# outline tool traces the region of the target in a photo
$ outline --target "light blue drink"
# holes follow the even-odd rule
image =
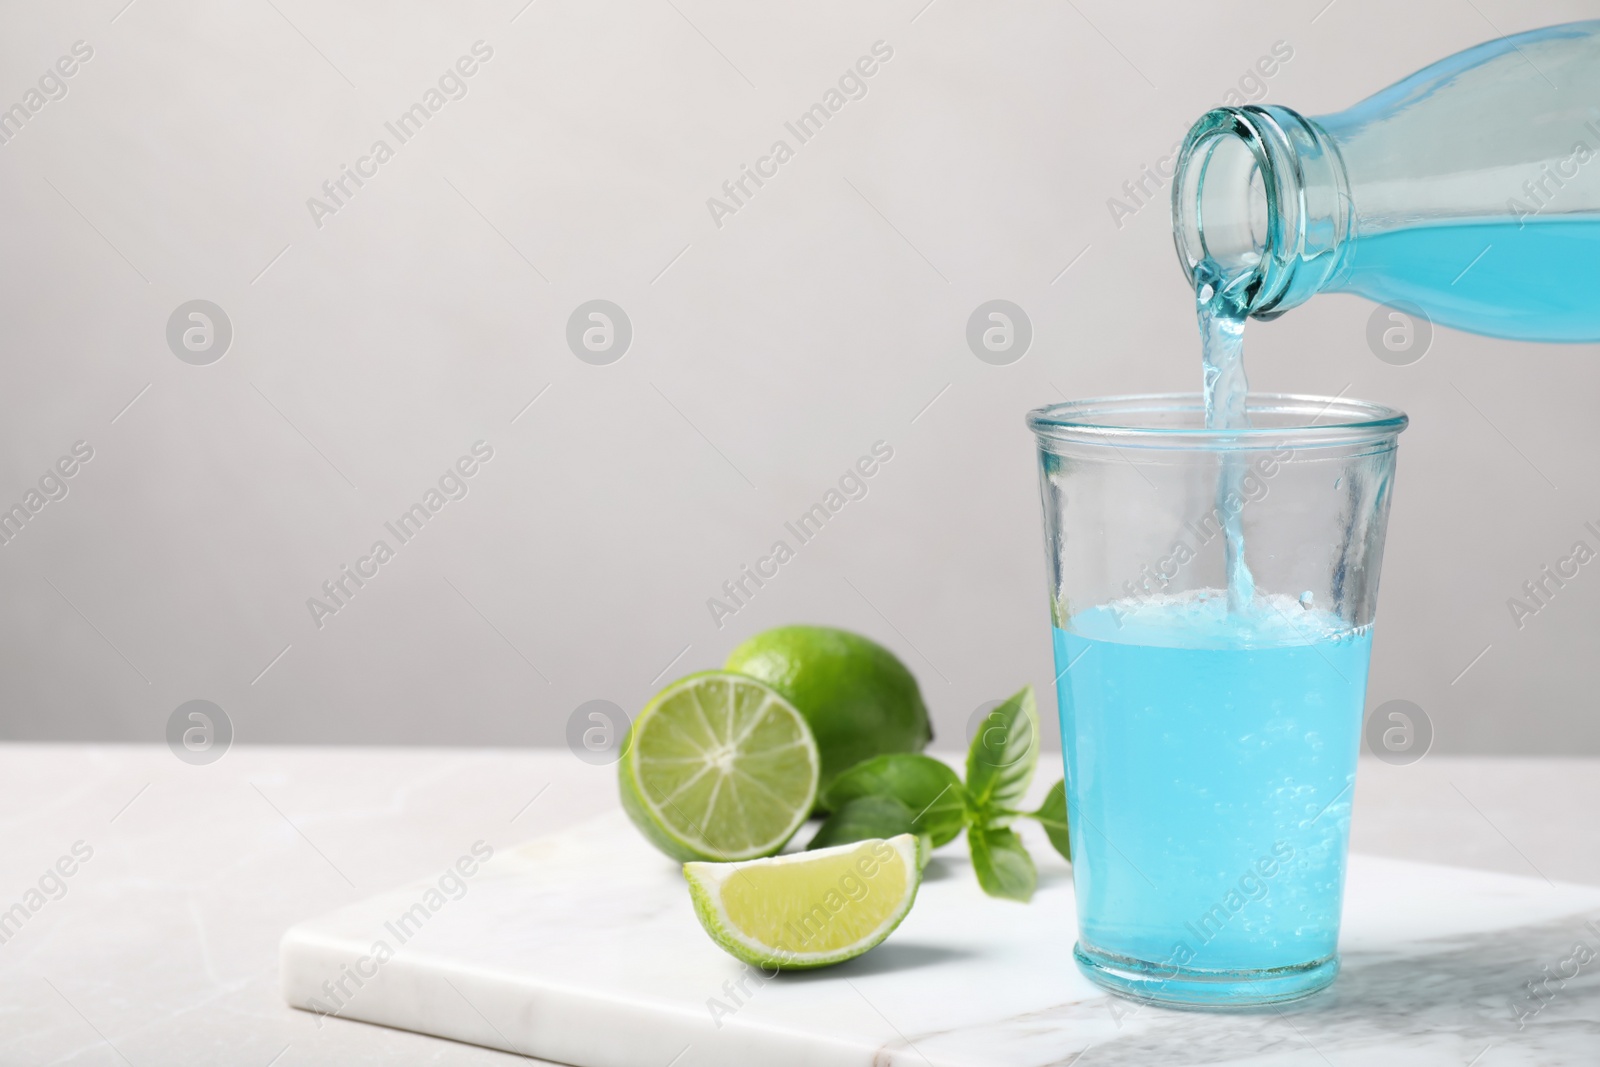
[[[1225,591],[1201,590],[1177,596],[1127,600],[1078,612],[1054,636],[1080,929],[1079,960],[1133,994],[1198,1003],[1291,998],[1327,984],[1335,970],[1350,810],[1371,643],[1370,627],[1353,630],[1337,618],[1280,595],[1258,595],[1247,610],[1229,612]],[[1271,991],[1238,981],[1242,971]]]
[[[1364,236],[1351,244],[1346,272],[1336,287],[1382,302],[1408,301],[1422,308],[1435,323],[1492,336],[1555,342],[1600,342],[1600,218],[1553,213],[1528,219],[1414,227]]]

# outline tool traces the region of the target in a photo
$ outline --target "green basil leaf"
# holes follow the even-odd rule
[[[1070,837],[1068,823],[1068,812],[1065,794],[1064,778],[1052,787],[1041,806],[1032,816],[1040,822],[1054,848],[1067,860],[1071,861]]]
[[[968,837],[974,869],[981,887],[988,895],[1026,902],[1030,900],[1037,883],[1036,867],[1017,834],[1008,828],[968,826]]]
[[[1039,741],[1039,720],[1032,686],[1027,686],[986,715],[972,741],[967,758],[967,789],[970,801],[980,816],[989,809],[1012,807],[1025,793],[1037,764]]]
[[[835,808],[806,846],[808,850],[835,846],[869,839],[888,838],[907,833],[913,833],[914,812],[896,798],[885,796],[865,796],[855,798]]]
[[[910,809],[914,817],[913,832],[929,836],[932,847],[942,846],[958,835],[962,828],[966,806],[966,792],[957,773],[945,764],[931,757],[913,754],[888,754],[858,763],[834,779],[823,798],[827,808],[835,811],[856,799],[872,796],[891,796]]]

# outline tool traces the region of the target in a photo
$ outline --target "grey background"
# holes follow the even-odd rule
[[[562,743],[571,709],[597,698],[634,710],[672,675],[717,664],[740,638],[783,621],[828,621],[881,638],[918,673],[947,745],[980,703],[1052,678],[1034,461],[1021,413],[1066,395],[1196,387],[1195,324],[1159,200],[1116,225],[1107,206],[1282,39],[1295,53],[1266,83],[1267,99],[1316,114],[1340,109],[1436,58],[1494,35],[1585,16],[1586,4],[1465,0],[1178,4],[903,2],[736,3],[731,0],[544,0],[442,5],[110,1],[5,7],[0,35],[0,107],[10,107],[80,38],[95,55],[0,153],[0,505],[10,507],[79,439],[95,456],[0,554],[0,737],[158,741],[178,704],[204,698],[227,709],[240,742]],[[1438,331],[1426,359],[1406,367],[1380,362],[1365,341],[1371,305],[1329,296],[1248,333],[1256,388],[1354,395],[1408,410],[1369,698],[1413,700],[1431,715],[1437,752],[1600,752],[1592,682],[1600,576],[1587,568],[1519,631],[1505,601],[1598,521],[1595,346],[1543,347]],[[721,629],[705,605],[880,439],[895,450],[870,485]],[[358,557],[478,439],[495,457],[336,615],[314,625],[305,601]],[[714,225],[705,200],[759,155],[879,39],[894,58],[736,214]],[[306,203],[481,38],[494,56],[336,215],[315,226]],[[233,321],[232,349],[208,367],[182,363],[165,344],[167,316],[191,299],[214,300]],[[1025,358],[1004,367],[979,361],[964,340],[969,314],[993,298],[1026,308],[1035,334]],[[594,298],[623,306],[634,330],[625,358],[604,367],[581,362],[565,345],[568,315]]]

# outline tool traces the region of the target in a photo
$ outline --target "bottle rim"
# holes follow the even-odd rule
[[[1406,413],[1388,406],[1352,399],[1301,394],[1249,394],[1246,407],[1250,426],[1224,429],[1205,426],[1205,399],[1200,393],[1142,394],[1080,399],[1041,407],[1028,412],[1025,420],[1044,450],[1058,444],[1203,452],[1251,450],[1330,448],[1377,444],[1391,447],[1410,421]]]
[[[1201,116],[1186,135],[1175,167],[1171,198],[1174,246],[1191,286],[1196,283],[1199,266],[1211,257],[1205,203],[1212,195],[1205,181],[1215,155],[1226,142],[1241,147],[1253,162],[1264,216],[1259,232],[1251,225],[1251,248],[1234,244],[1228,257],[1251,265],[1244,272],[1242,289],[1251,317],[1268,320],[1305,301],[1340,267],[1337,252],[1352,226],[1348,178],[1336,143],[1312,120],[1279,105],[1214,108]],[[1224,182],[1223,195],[1249,196],[1249,185],[1229,189]]]

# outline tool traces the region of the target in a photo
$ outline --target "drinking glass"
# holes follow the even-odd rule
[[[1207,430],[1201,396],[1127,396],[1076,401],[1034,410],[1027,417],[1038,443],[1060,719],[1079,927],[1075,959],[1093,982],[1137,999],[1215,1007],[1293,1000],[1327,986],[1335,976],[1350,814],[1382,555],[1402,412],[1358,401],[1287,395],[1252,395],[1247,429]],[[1227,556],[1230,536],[1240,539],[1253,595],[1229,605]]]

